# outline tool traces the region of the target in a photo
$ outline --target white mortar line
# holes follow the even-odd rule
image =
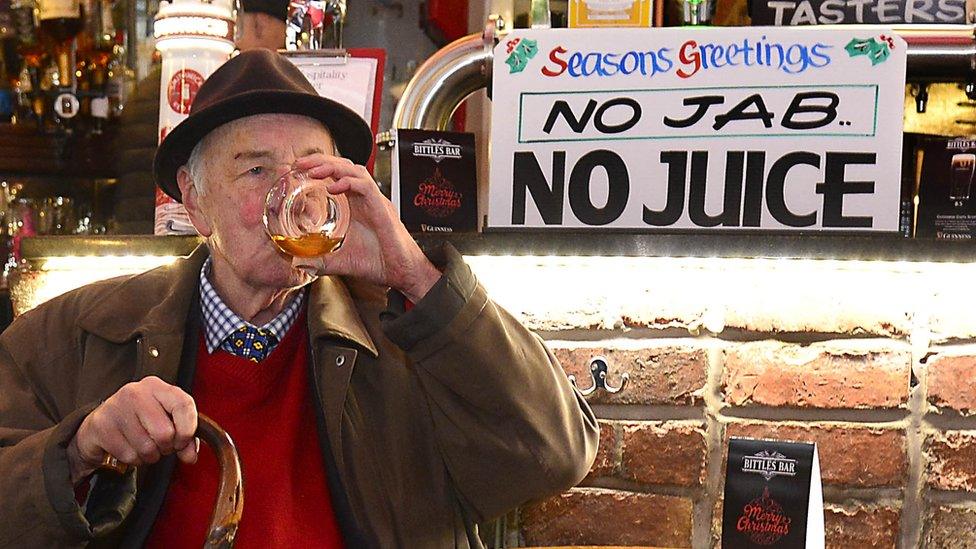
[[[923,473],[925,462],[922,452],[923,437],[922,432],[922,422],[928,406],[926,402],[927,384],[927,369],[920,363],[929,351],[928,316],[917,307],[913,314],[912,353],[911,367],[918,384],[911,390],[908,401],[909,416],[906,431],[906,448],[908,463],[908,473],[900,517],[901,537],[901,547],[905,549],[921,547],[922,539],[923,514],[925,509],[922,493],[923,487]]]
[[[723,346],[709,345],[708,350],[707,373],[706,384],[703,393],[705,407],[706,445],[706,463],[705,480],[701,497],[695,503],[693,519],[692,546],[697,549],[711,547],[713,543],[712,534],[713,516],[720,496],[719,489],[722,484],[723,426],[718,417],[722,404],[720,391],[723,368]]]

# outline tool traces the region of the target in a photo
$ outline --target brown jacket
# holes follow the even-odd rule
[[[325,277],[313,283],[308,306],[313,395],[318,405],[320,438],[337,511],[350,547],[480,547],[475,526],[528,500],[564,490],[582,479],[594,458],[599,434],[596,419],[541,341],[490,300],[455,250],[446,246],[439,263],[445,274],[426,298],[405,314],[392,297],[389,310],[383,288]],[[139,546],[153,525],[173,467],[173,456],[119,480],[100,475],[85,512],[76,504],[69,478],[65,448],[86,414],[125,383],[152,375],[190,389],[196,344],[183,342],[199,332],[197,287],[199,271],[208,251],[202,246],[188,258],[147,273],[100,282],[69,293],[23,315],[0,336],[0,547]]]

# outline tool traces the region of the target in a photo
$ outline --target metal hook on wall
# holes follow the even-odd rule
[[[609,360],[603,356],[596,356],[591,359],[589,369],[592,385],[586,389],[580,389],[576,382],[575,375],[569,375],[568,378],[571,384],[578,389],[584,397],[588,397],[601,389],[610,394],[615,394],[621,392],[626,386],[630,375],[626,372],[621,375],[621,384],[617,387],[612,387],[607,382],[607,376],[609,368]]]

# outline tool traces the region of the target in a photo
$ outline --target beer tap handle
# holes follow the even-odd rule
[[[625,372],[621,376],[621,381],[619,387],[613,387],[607,383],[607,378],[609,367],[609,362],[607,358],[602,356],[596,356],[591,359],[589,367],[589,372],[592,383],[587,389],[582,389],[577,385],[575,375],[568,376],[570,383],[579,390],[582,396],[587,397],[594,394],[598,390],[602,390],[610,394],[616,394],[621,392],[626,386],[629,379],[629,374]]]

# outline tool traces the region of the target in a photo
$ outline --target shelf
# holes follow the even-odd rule
[[[69,136],[40,133],[34,124],[20,124],[16,125],[0,123],[0,175],[9,176],[27,175],[36,176],[53,176],[79,178],[114,178],[114,157],[112,149],[114,127],[110,126],[102,135],[94,136],[76,134]]]

